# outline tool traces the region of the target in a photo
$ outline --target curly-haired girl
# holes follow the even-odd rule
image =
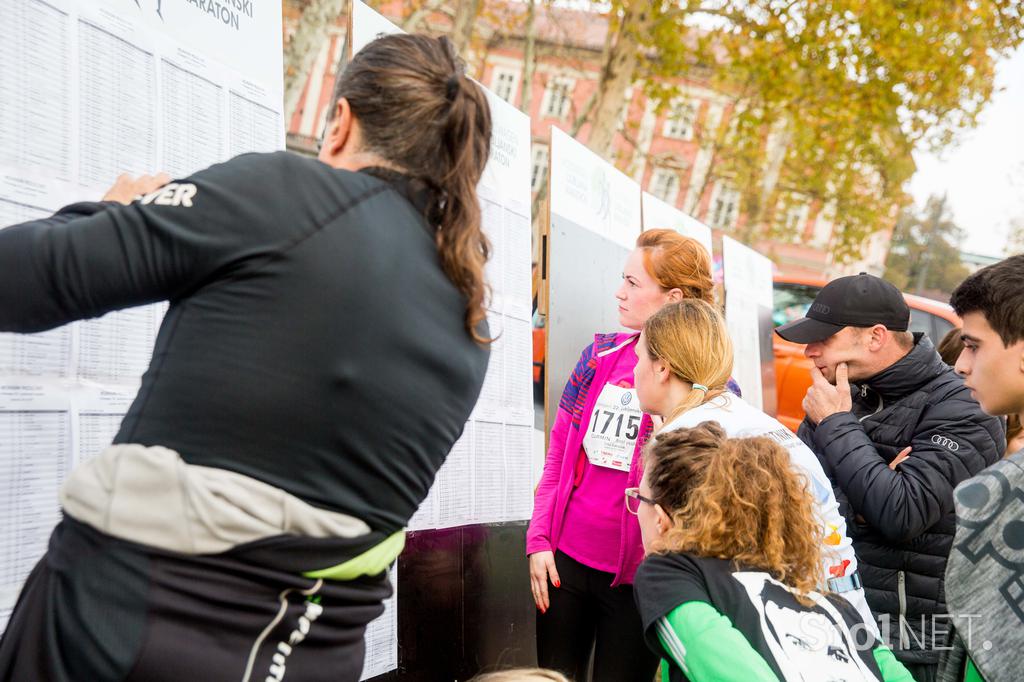
[[[659,436],[647,451],[641,486],[627,490],[627,507],[639,517],[644,546],[649,555],[636,574],[635,591],[648,645],[662,656],[663,682],[738,682],[823,680],[913,682],[908,672],[876,638],[860,613],[841,597],[816,592],[820,568],[820,527],[805,477],[794,471],[788,452],[770,437],[730,438],[717,422],[704,422],[695,427],[669,431]]]

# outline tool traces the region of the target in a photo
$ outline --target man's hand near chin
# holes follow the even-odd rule
[[[812,384],[808,389],[802,405],[805,412],[810,421],[816,425],[831,415],[841,412],[849,412],[852,408],[852,399],[848,375],[848,367],[846,363],[841,363],[836,367],[835,374],[836,380],[835,385],[831,384],[817,366],[812,366],[811,371]]]

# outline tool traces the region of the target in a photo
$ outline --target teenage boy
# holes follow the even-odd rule
[[[943,682],[1017,682],[1024,679],[1024,488],[1024,450],[1018,450],[960,485],[955,491],[957,526],[946,574],[946,596],[955,631],[950,650],[944,658],[939,678]],[[1019,415],[1024,413],[1024,255],[1017,255],[981,270],[965,280],[952,294],[951,304],[963,320],[962,338],[965,346],[954,367],[985,411],[993,415]]]

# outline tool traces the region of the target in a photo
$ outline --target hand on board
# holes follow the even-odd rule
[[[118,202],[126,205],[141,197],[154,191],[170,182],[171,178],[165,173],[159,173],[153,176],[145,175],[135,178],[128,174],[123,174],[119,176],[112,187],[107,191],[102,200]]]

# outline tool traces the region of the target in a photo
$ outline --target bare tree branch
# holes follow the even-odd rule
[[[423,21],[431,14],[439,10],[444,0],[428,0],[412,11],[409,16],[404,19],[400,26],[405,32],[416,32]]]

